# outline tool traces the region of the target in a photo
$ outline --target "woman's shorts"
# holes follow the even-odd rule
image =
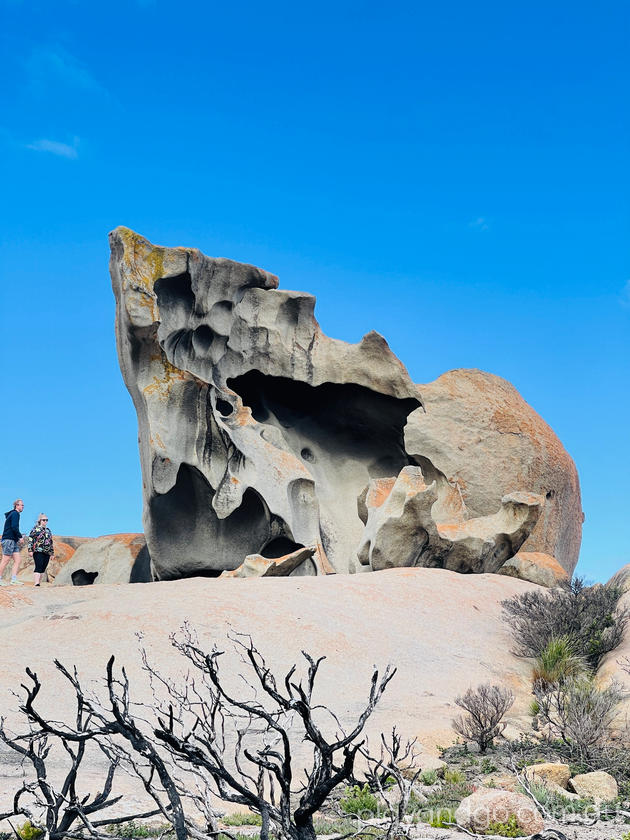
[[[49,562],[50,555],[42,552],[33,552],[33,557],[35,565],[35,572],[40,574],[45,572]]]

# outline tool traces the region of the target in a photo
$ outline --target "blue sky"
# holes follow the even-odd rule
[[[597,581],[630,560],[628,538],[630,302],[628,128],[628,3],[624,2],[405,2],[235,3],[0,0],[2,188],[0,243],[3,385],[1,499],[24,496],[26,525],[44,508],[56,533],[87,535],[141,530],[141,489],[134,410],[118,371],[113,332],[114,303],[107,271],[107,231],[123,223],[160,244],[197,246],[207,253],[256,264],[279,275],[282,286],[315,293],[319,320],[327,334],[354,342],[372,327],[384,334],[417,382],[428,382],[452,367],[478,367],[508,378],[555,430],[579,466],[586,519],[579,571]]]

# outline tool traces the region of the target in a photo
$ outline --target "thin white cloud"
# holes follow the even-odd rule
[[[27,145],[28,149],[39,152],[47,152],[57,156],[69,159],[78,159],[78,153],[79,138],[75,137],[72,144],[65,143],[46,139],[41,139]]]
[[[60,45],[38,45],[30,54],[26,60],[26,66],[32,87],[37,88],[47,88],[60,85],[94,93],[106,94],[107,92],[84,64]]]
[[[469,222],[468,226],[472,229],[480,231],[485,231],[489,230],[489,223],[485,217],[477,217],[477,218]]]

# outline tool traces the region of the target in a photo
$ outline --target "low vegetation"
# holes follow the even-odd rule
[[[236,827],[245,826],[262,826],[262,819],[260,815],[252,812],[237,812],[232,814],[227,815],[222,818],[222,823],[227,826],[232,826]]]
[[[511,630],[515,644],[515,653],[520,656],[539,658],[553,640],[568,640],[574,655],[582,659],[591,673],[595,673],[604,656],[619,646],[630,617],[630,611],[619,604],[623,589],[613,585],[601,585],[587,586],[582,578],[576,577],[569,585],[545,591],[539,590],[530,590],[502,602],[504,616]]]
[[[360,817],[365,819],[373,816],[378,813],[379,807],[379,803],[375,795],[371,792],[368,784],[361,786],[357,785],[347,788],[339,803],[341,811],[346,815]]]
[[[486,834],[494,836],[511,837],[518,837],[527,836],[525,832],[518,825],[517,817],[513,814],[508,817],[507,822],[493,822],[489,823]]]
[[[464,695],[455,698],[455,704],[464,709],[465,714],[454,719],[452,723],[453,729],[465,738],[478,744],[480,752],[484,754],[488,748],[492,746],[495,738],[502,734],[506,725],[502,720],[507,711],[511,708],[514,701],[514,695],[510,690],[497,685],[484,684],[479,686],[476,690],[469,688]]]

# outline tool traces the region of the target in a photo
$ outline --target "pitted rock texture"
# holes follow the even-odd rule
[[[496,512],[504,495],[524,489],[545,497],[546,503],[536,526],[523,547],[523,551],[545,553],[554,557],[570,576],[577,563],[581,539],[583,517],[578,475],[574,463],[553,431],[507,380],[479,370],[451,370],[429,384],[419,386],[424,408],[410,415],[405,431],[405,450],[423,466],[425,458],[457,488],[471,516],[485,516]]]
[[[516,463],[497,463],[497,470],[512,470],[509,489],[496,495],[497,480],[472,445],[470,470],[476,475],[475,493],[465,492],[460,475],[449,476],[450,463],[435,463],[437,432],[418,418],[426,413],[422,392],[379,334],[371,332],[354,346],[324,336],[314,316],[314,298],[308,294],[279,290],[277,277],[253,266],[208,257],[195,249],[157,247],[124,227],[110,234],[112,254],[110,267],[117,304],[117,345],[122,372],[138,413],[140,453],[144,488],[144,525],[154,578],[167,579],[198,575],[215,576],[241,568],[249,555],[276,560],[313,545],[314,558],[294,573],[354,572],[382,567],[365,548],[367,530],[379,530],[369,517],[375,481],[380,483],[383,499],[411,470],[426,487],[412,505],[398,510],[400,540],[408,533],[427,532],[426,546],[388,565],[433,565],[467,571],[495,571],[522,546],[552,497],[537,498],[542,479]],[[537,452],[540,471],[546,471],[545,452],[533,437],[529,448]],[[453,417],[460,418],[465,410],[453,399]],[[557,476],[558,493],[565,493],[566,477]],[[548,528],[539,539],[551,541],[556,533]],[[564,451],[547,426],[557,449]]]
[[[420,466],[409,466],[402,469],[386,498],[382,498],[385,491],[382,481],[371,482],[365,498],[367,517],[363,540],[358,553],[359,562],[376,570],[395,567],[417,566],[446,568],[457,572],[498,572],[504,563],[516,553],[533,528],[544,505],[543,497],[522,493],[504,497],[499,511],[491,516],[466,519],[463,507],[456,508],[458,498],[444,479],[426,486]],[[453,521],[441,519],[440,514],[455,516]]]

